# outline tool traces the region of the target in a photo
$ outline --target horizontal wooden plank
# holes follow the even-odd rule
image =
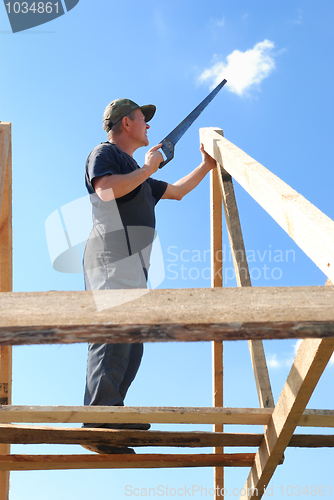
[[[0,470],[9,470],[13,471],[24,470],[54,470],[77,469],[120,469],[125,468],[129,469],[136,468],[171,468],[194,467],[212,467],[216,466],[235,467],[250,467],[253,462],[255,453],[244,453],[242,454],[171,454],[149,454],[127,455],[97,455],[93,454],[77,455],[0,455]]]
[[[200,432],[165,431],[123,430],[68,428],[58,427],[18,425],[8,425],[0,424],[0,443],[21,444],[76,444],[80,445],[87,444],[93,445],[104,444],[109,444],[113,446],[128,446],[132,447],[151,446],[192,447],[213,447],[220,446],[247,447],[251,446],[256,447],[260,445],[263,434],[242,433],[238,434],[232,433]]]
[[[0,293],[0,345],[8,345],[92,342],[147,342],[188,341],[213,341],[251,339],[326,337],[334,337],[334,287],[319,287],[217,288],[166,290],[153,290],[138,299],[97,312],[92,292]],[[121,292],[130,299],[132,290],[95,291],[107,300],[110,294]]]
[[[291,439],[288,445],[290,447],[314,448],[325,447],[325,448],[334,447],[334,435],[322,435],[294,434]]]
[[[267,425],[273,412],[273,408],[266,408],[190,407],[115,407],[97,406],[93,407],[75,406],[7,406],[0,406],[0,423],[7,423],[15,422],[30,423],[148,423],[211,424],[254,425]],[[310,427],[334,427],[334,410],[323,410],[309,409],[304,411],[298,425]]]
[[[334,427],[334,410],[324,410],[308,409],[304,411],[304,412],[297,426],[316,427]]]
[[[91,445],[108,444],[114,446],[121,446],[140,447],[145,446],[162,447],[225,447],[259,447],[263,438],[263,434],[249,433],[203,432],[162,431],[122,430],[70,428],[45,426],[13,425],[0,424],[0,443],[19,444],[52,444]],[[290,441],[288,447],[334,447],[334,435],[323,435],[295,434]]]
[[[36,423],[139,423],[182,423],[205,424],[218,424],[225,423],[236,424],[265,425],[269,420],[273,409],[259,409],[196,407],[189,408],[181,407],[115,407],[97,406],[91,407],[77,406],[0,406],[0,422],[5,423],[17,422]]]

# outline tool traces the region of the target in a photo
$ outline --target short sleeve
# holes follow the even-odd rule
[[[121,174],[121,167],[119,161],[117,161],[117,153],[111,148],[102,143],[102,144],[96,147],[90,154],[87,159],[86,166],[86,173],[85,178],[86,186],[90,194],[94,193],[94,189],[92,183],[93,179],[97,177],[103,176],[109,174]]]
[[[155,205],[159,201],[165,192],[167,188],[168,183],[164,181],[157,180],[150,177],[147,180],[151,188],[152,194],[155,200]]]

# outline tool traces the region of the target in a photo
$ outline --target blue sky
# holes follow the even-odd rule
[[[89,152],[106,138],[102,126],[102,114],[107,104],[115,98],[127,97],[141,104],[155,103],[158,109],[149,129],[150,145],[155,145],[173,129],[208,93],[218,78],[226,76],[229,82],[176,146],[175,159],[155,176],[172,184],[200,163],[198,128],[212,126],[222,128],[226,137],[289,184],[328,216],[334,219],[332,154],[333,110],[333,1],[254,1],[182,0],[106,1],[81,0],[71,11],[47,24],[13,35],[4,6],[0,7],[1,75],[1,120],[12,122],[13,168],[14,291],[83,290],[82,274],[59,273],[52,268],[45,233],[45,221],[55,210],[85,195],[84,166]],[[211,406],[211,345],[205,344],[146,344],[142,366],[126,400],[127,405],[160,406]],[[179,470],[30,472],[12,474],[10,500],[52,499],[128,498],[125,488],[190,485],[212,486],[212,469]],[[181,202],[161,201],[157,207],[157,227],[165,264],[165,278],[160,286],[164,288],[209,287],[210,258],[209,178]],[[236,193],[246,248],[252,254],[253,286],[285,286],[324,285],[326,277],[260,207],[236,184]],[[83,397],[87,345],[18,347],[14,349],[13,404],[81,405]],[[325,485],[328,499],[332,476],[333,451],[329,450],[290,450],[286,452],[285,464],[278,468],[273,480],[275,500],[282,497],[279,486]],[[225,343],[225,406],[256,407],[258,403],[246,342]],[[266,341],[265,345],[275,400],[278,399],[294,355],[296,342]],[[329,364],[309,404],[310,408],[333,408],[333,364]],[[12,446],[15,453],[82,453],[79,447],[44,446]],[[246,468],[226,472],[226,486],[241,488],[248,474]],[[224,227],[226,286],[235,286],[228,251],[227,233]],[[140,149],[135,155],[139,164],[143,163],[145,151]],[[283,257],[278,263],[272,256],[279,254]],[[264,264],[270,269],[266,275],[263,270]]]

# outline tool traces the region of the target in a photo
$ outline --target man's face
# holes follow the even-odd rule
[[[149,142],[147,136],[147,130],[151,127],[146,123],[144,115],[140,109],[136,109],[133,113],[133,120],[130,119],[131,127],[130,132],[131,130],[131,136],[135,143],[137,148],[144,146],[148,146]]]

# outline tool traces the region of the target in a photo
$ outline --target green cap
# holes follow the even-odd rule
[[[151,120],[155,114],[156,108],[154,105],[148,105],[140,106],[134,102],[128,99],[116,99],[109,104],[106,108],[103,115],[103,127],[106,132],[109,132],[113,126],[132,111],[136,109],[140,109],[145,117],[145,121],[147,122]]]

